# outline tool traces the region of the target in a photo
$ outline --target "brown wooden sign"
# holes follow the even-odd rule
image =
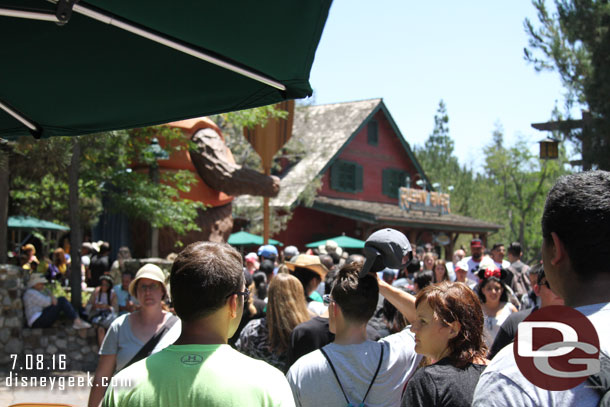
[[[294,100],[288,100],[275,105],[277,109],[287,111],[288,115],[286,119],[270,119],[264,127],[257,126],[253,129],[244,128],[244,136],[261,158],[264,171],[266,175],[270,175],[272,160],[275,155],[290,138],[292,134],[292,130],[295,104]],[[270,231],[269,224],[269,197],[264,197],[263,202],[264,220],[263,224],[264,228],[263,234],[264,244],[268,244]]]
[[[267,171],[270,171],[272,160],[275,155],[290,138],[292,134],[292,130],[295,104],[294,100],[288,100],[275,105],[276,109],[287,111],[288,115],[286,119],[269,119],[265,127],[257,126],[252,129],[244,128],[244,136],[253,147],[256,152],[258,153],[262,160],[263,167],[268,175]]]

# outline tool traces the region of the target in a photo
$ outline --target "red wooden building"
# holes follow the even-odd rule
[[[271,206],[290,209],[294,214],[286,229],[272,237],[288,244],[294,244],[302,250],[307,243],[343,234],[365,240],[373,231],[383,227],[392,227],[403,231],[412,242],[422,243],[451,241],[446,249],[449,254],[459,233],[475,234],[484,239],[488,233],[498,231],[499,225],[441,211],[429,211],[422,205],[416,210],[406,211],[399,206],[398,191],[400,186],[421,189],[417,184],[430,186],[430,182],[389,112],[382,99],[369,100],[296,108],[295,113],[292,138],[288,143],[302,142],[307,148],[306,155],[282,175],[280,192],[277,198],[271,199]],[[307,208],[299,203],[299,195],[316,177],[321,177],[322,185],[312,206]],[[249,197],[240,197],[234,202],[235,206],[253,204]]]

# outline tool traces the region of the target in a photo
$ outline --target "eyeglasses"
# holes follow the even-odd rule
[[[330,294],[327,294],[323,295],[323,301],[324,305],[330,305],[331,302],[335,302],[335,301],[331,296]]]
[[[156,290],[161,288],[160,284],[158,283],[152,283],[147,285],[143,284],[138,284],[137,286],[137,290],[140,291],[146,292],[147,291],[156,291]]]
[[[238,291],[230,294],[225,298],[228,298],[235,294],[239,296],[243,296],[244,300],[244,304],[249,300],[250,292],[248,288],[245,288],[245,291]]]
[[[549,282],[546,279],[544,282],[540,282],[539,280],[538,284],[539,286],[542,285],[546,286],[549,289],[551,289]]]

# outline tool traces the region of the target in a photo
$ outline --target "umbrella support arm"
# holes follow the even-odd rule
[[[0,8],[0,16],[5,16],[25,18],[49,21],[53,21],[64,25],[69,19],[72,11],[89,17],[103,23],[108,24],[186,54],[220,67],[257,81],[282,91],[286,91],[286,86],[270,78],[239,66],[190,46],[160,35],[144,28],[139,27],[131,23],[103,13],[81,4],[76,4],[78,0],[48,0],[58,4],[56,14],[36,12],[31,11]]]
[[[0,109],[4,111],[27,127],[31,132],[34,137],[38,139],[41,133],[40,128],[16,111],[7,105],[0,101]]]

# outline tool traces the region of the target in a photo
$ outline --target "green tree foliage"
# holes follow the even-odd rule
[[[459,162],[454,153],[455,144],[449,133],[449,118],[445,103],[441,100],[434,118],[434,128],[422,147],[414,146],[414,151],[431,183],[440,185],[439,189],[443,192],[451,192],[451,211],[471,216],[474,212],[475,203],[470,200],[478,186],[473,180],[474,174],[472,170],[465,166],[460,166]]]
[[[435,117],[433,131],[422,147],[414,147],[417,157],[432,183],[440,182],[442,191],[447,191],[447,186],[453,186],[451,193],[451,209],[453,213],[493,222],[505,226],[498,233],[489,237],[490,243],[501,242],[508,244],[513,241],[519,241],[525,249],[525,260],[531,260],[538,256],[541,245],[541,238],[539,225],[546,195],[558,177],[566,172],[565,167],[567,160],[564,146],[560,147],[560,159],[548,161],[538,159],[531,151],[530,144],[525,140],[521,139],[511,146],[505,144],[503,131],[501,125],[497,124],[492,134],[492,141],[483,148],[484,167],[478,172],[466,166],[460,166],[457,158],[454,153],[454,143],[449,134],[449,119],[445,104],[441,101]]]
[[[148,167],[154,163],[154,157],[146,150],[153,136],[161,139],[170,152],[185,147],[174,142],[182,137],[179,132],[164,126],[157,126],[147,128],[83,136],[78,138],[82,148],[82,159],[79,175],[79,194],[82,225],[92,228],[102,210],[101,200],[104,194],[109,198],[110,208],[132,217],[146,220],[156,227],[170,227],[180,234],[198,228],[194,221],[202,204],[179,198],[179,191],[188,191],[196,178],[188,171],[165,172],[162,176],[163,184],[155,184],[148,175]],[[29,215],[66,224],[68,223],[68,167],[70,163],[72,138],[55,137],[47,140],[20,139],[16,149],[19,157],[11,165],[11,213]]]
[[[494,130],[491,143],[484,148],[485,163],[484,168],[484,177],[478,181],[486,184],[489,194],[482,200],[490,206],[480,214],[486,219],[506,226],[491,240],[506,243],[513,241],[519,241],[524,249],[524,255],[526,259],[532,259],[538,256],[542,242],[539,224],[547,193],[559,176],[565,173],[564,166],[567,162],[565,151],[561,148],[561,156],[559,160],[542,160],[530,152],[530,144],[521,138],[512,146],[505,146],[502,129],[498,127]]]
[[[529,36],[529,47],[525,49],[525,59],[533,64],[536,70],[552,70],[558,73],[566,90],[566,98],[568,110],[575,102],[589,109],[590,115],[584,129],[573,130],[567,133],[568,138],[576,142],[582,151],[584,168],[597,167],[608,170],[610,165],[610,3],[605,0],[554,0],[556,11],[550,13],[545,0],[533,0],[540,25],[536,26],[529,20],[525,19],[525,29]]]

